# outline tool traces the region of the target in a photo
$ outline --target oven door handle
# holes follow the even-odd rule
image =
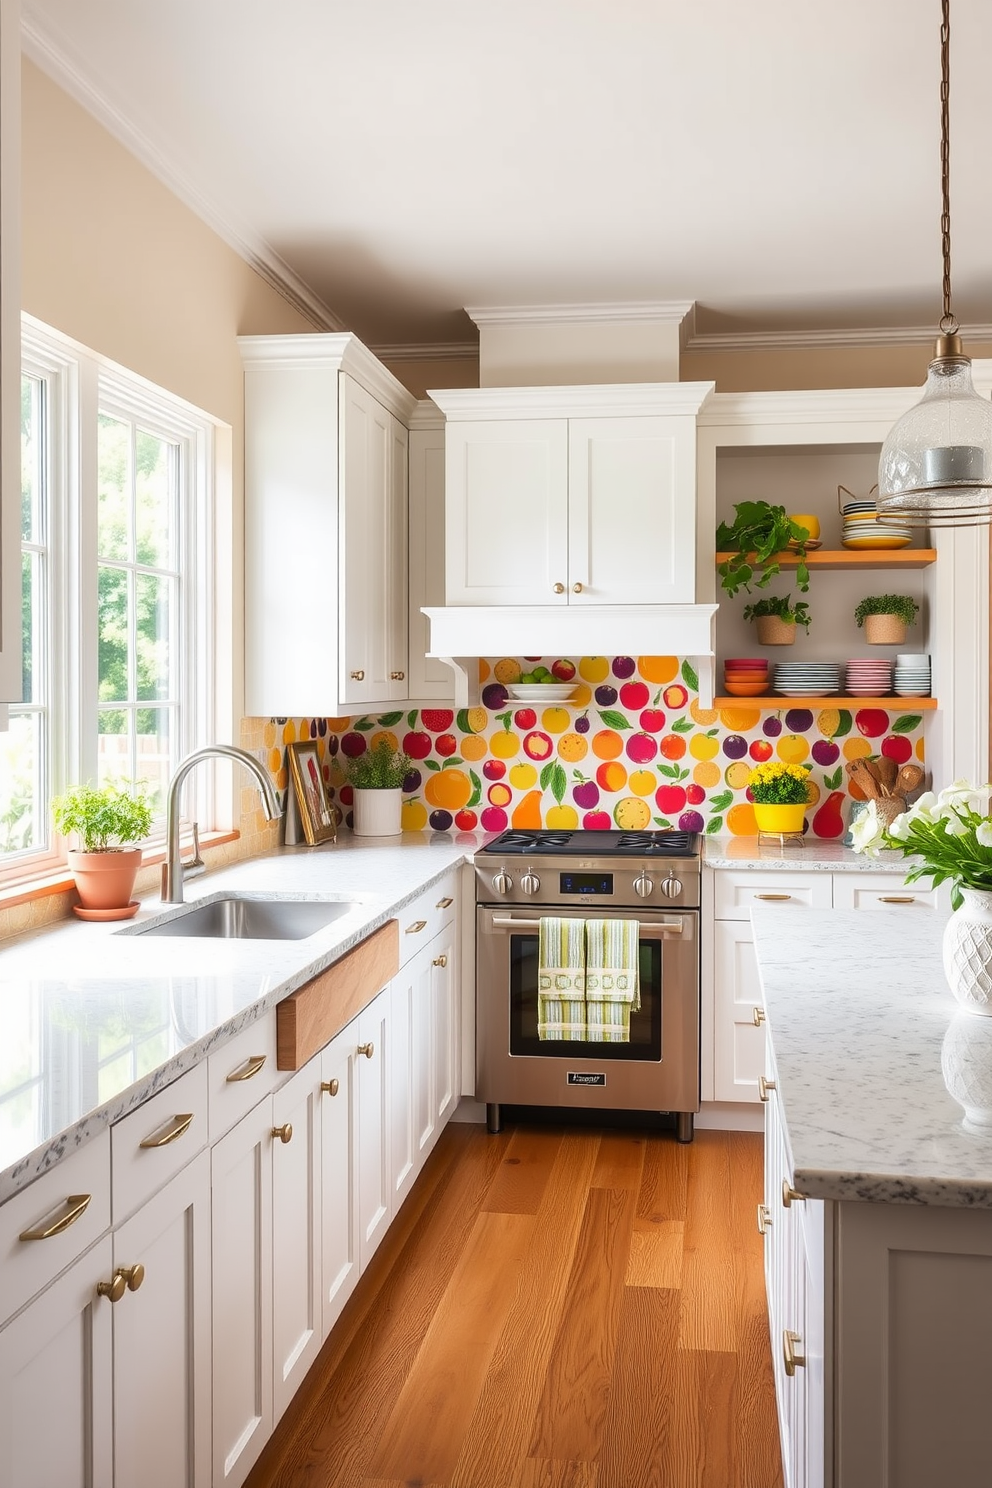
[[[637,922],[640,936],[645,939],[660,939],[669,936],[682,936],[684,927],[684,918],[680,916],[671,920],[648,922]],[[536,930],[540,923],[538,919],[525,919],[493,916],[491,923],[494,929],[507,930]]]

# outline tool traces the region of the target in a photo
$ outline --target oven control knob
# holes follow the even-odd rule
[[[492,882],[493,889],[500,894],[506,894],[513,888],[512,880],[506,872],[501,869],[494,876]]]
[[[654,886],[652,879],[642,872],[635,879],[633,883],[633,887],[636,893],[642,898],[647,897],[651,894]]]
[[[529,895],[533,895],[539,890],[541,881],[538,875],[529,869],[522,876],[520,882],[520,886],[523,892]]]
[[[669,898],[676,898],[682,893],[683,886],[680,880],[670,874],[667,878],[662,881],[660,885],[661,892]]]

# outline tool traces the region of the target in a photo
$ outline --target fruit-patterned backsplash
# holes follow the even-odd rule
[[[820,838],[839,838],[846,830],[851,801],[864,799],[843,768],[848,760],[881,753],[901,763],[924,760],[923,718],[909,706],[904,710],[784,707],[774,712],[743,706],[713,710],[699,706],[697,677],[689,661],[674,657],[591,657],[573,658],[494,658],[480,661],[481,706],[456,711],[451,708],[401,709],[371,717],[269,720],[263,728],[269,768],[280,791],[288,788],[285,744],[309,737],[317,740],[330,799],[350,826],[352,794],[345,775],[347,760],[362,753],[383,734],[411,757],[410,770],[404,785],[403,829],[449,832],[527,828],[670,828],[748,836],[757,831],[747,789],[751,767],[772,758],[811,767],[807,831]],[[542,666],[555,682],[572,682],[576,691],[567,703],[512,700],[506,688]]]

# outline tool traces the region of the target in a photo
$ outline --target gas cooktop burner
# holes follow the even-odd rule
[[[616,832],[612,831],[522,831],[511,829],[486,846],[482,851],[501,854],[602,857],[621,856],[694,857],[698,854],[697,835],[689,832],[671,831]]]

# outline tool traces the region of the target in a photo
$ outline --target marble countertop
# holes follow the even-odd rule
[[[778,1088],[796,1187],[814,1198],[992,1208],[992,1020],[960,1011],[944,979],[941,960],[942,913],[891,914],[811,909],[790,917],[766,908],[750,911]]]
[[[813,872],[904,873],[905,858],[898,852],[881,852],[876,859],[859,853],[839,842],[820,839],[807,839],[801,844],[783,846],[776,842],[759,842],[757,837],[738,837],[717,836],[703,838],[703,864],[714,869],[736,868],[775,871],[808,871]]]
[[[217,940],[134,935],[141,924],[181,907],[163,906],[156,895],[144,900],[135,918],[125,923],[85,923],[77,919],[11,939],[0,949],[0,1202],[184,1072],[369,935],[414,896],[471,855],[493,834],[461,834],[455,839],[423,833],[388,839],[343,838],[337,845],[285,849],[199,877],[185,886],[186,905],[232,890],[291,898],[347,900],[352,908],[325,928],[301,941]]]

